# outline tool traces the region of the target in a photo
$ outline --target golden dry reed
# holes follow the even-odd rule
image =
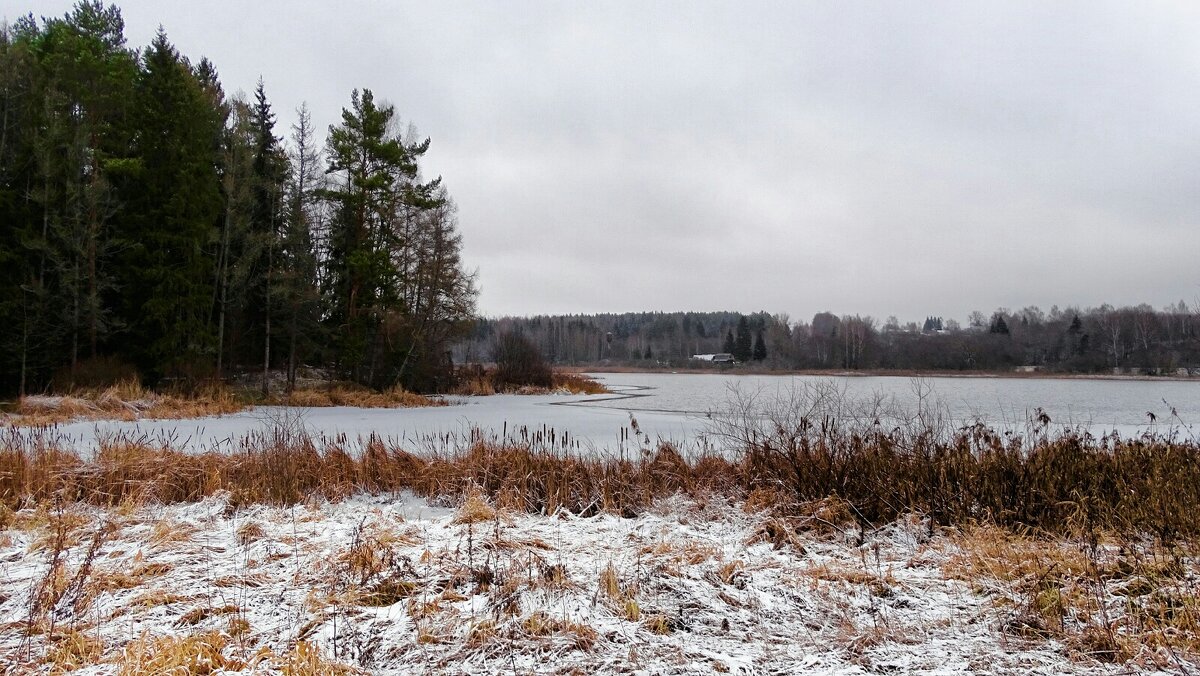
[[[636,515],[662,496],[720,494],[771,504],[776,511],[834,496],[862,526],[886,523],[911,512],[929,516],[931,526],[985,523],[1017,529],[1081,533],[1106,531],[1152,535],[1164,541],[1195,536],[1200,530],[1200,446],[1193,440],[1148,437],[1125,439],[1070,433],[1028,441],[982,428],[965,429],[949,438],[899,433],[855,434],[824,426],[804,432],[755,439],[733,453],[685,456],[668,442],[618,455],[568,452],[531,441],[476,441],[459,449],[414,453],[374,436],[355,443],[340,437],[318,439],[282,428],[245,438],[230,452],[188,453],[121,436],[103,441],[96,453],[87,457],[57,442],[51,430],[6,429],[0,439],[0,502],[10,509],[51,499],[113,506],[124,501],[187,502],[225,490],[242,503],[292,504],[314,497],[336,500],[361,491],[374,493],[410,490],[421,496],[460,496],[477,489],[504,507],[539,513],[567,510],[574,513]]]

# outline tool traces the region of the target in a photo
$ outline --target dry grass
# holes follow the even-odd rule
[[[238,543],[243,546],[247,546],[263,538],[266,533],[262,526],[255,522],[251,521],[245,523],[239,527],[236,534]]]
[[[941,530],[926,542],[921,521],[906,518],[868,536],[868,546],[803,531],[815,513],[836,521],[842,508],[834,501],[811,501],[745,515],[743,498],[666,499],[635,523],[559,516],[497,518],[487,490],[471,483],[457,512],[426,524],[409,522],[384,499],[321,507],[330,522],[300,520],[299,543],[325,532],[339,538],[274,570],[248,559],[286,540],[285,511],[256,509],[254,521],[220,508],[227,495],[197,507],[141,507],[120,540],[109,544],[90,579],[99,592],[92,612],[74,612],[74,580],[84,579],[86,536],[55,566],[44,566],[65,540],[52,541],[41,553],[31,591],[42,593],[37,616],[6,629],[32,646],[19,669],[58,673],[100,663],[124,673],[359,673],[328,658],[355,659],[373,668],[404,659],[411,670],[419,652],[439,668],[454,661],[515,653],[522,665],[613,665],[633,634],[651,649],[675,650],[695,642],[782,641],[800,632],[864,669],[897,646],[921,641],[935,622],[961,623],[964,641],[978,641],[980,651],[1058,653],[1092,669],[1094,660],[1121,662],[1129,669],[1179,670],[1173,662],[1199,656],[1197,579],[1191,551],[1101,532],[1094,542],[981,524]],[[207,553],[143,562],[140,554],[155,523],[176,524],[187,518],[219,535],[220,557]],[[70,522],[69,509],[26,508],[13,513],[9,522],[26,524],[21,540]],[[791,619],[760,630],[760,601],[766,595],[794,599]],[[770,523],[795,535],[815,553],[806,557],[801,546],[771,551]],[[247,551],[233,544],[252,523],[265,527],[264,543]],[[382,647],[370,658],[346,650],[373,641]],[[368,624],[372,617],[396,618],[404,630]],[[74,506],[92,515],[90,529],[102,529],[105,518],[95,510]],[[275,605],[286,593],[290,609],[282,626]],[[946,586],[952,593],[925,609],[923,591],[940,598]],[[332,627],[342,644],[326,644]],[[567,531],[565,543],[550,532]]]
[[[77,389],[62,395],[32,395],[21,398],[7,422],[18,427],[36,427],[81,420],[186,419],[235,413],[253,404],[323,407],[341,406],[371,408],[396,408],[442,406],[449,405],[445,399],[410,392],[400,387],[377,391],[350,383],[338,383],[328,387],[297,390],[289,394],[278,394],[264,400],[254,391],[232,389],[223,385],[207,385],[185,392],[158,392],[145,388],[136,380],[127,380],[103,389]]]
[[[475,488],[468,493],[462,505],[457,512],[453,520],[453,524],[472,524],[491,521],[496,518],[497,512],[487,501],[485,497],[479,489]]]
[[[54,635],[51,639],[51,646],[45,658],[45,663],[49,668],[51,674],[67,673],[100,663],[104,652],[104,644],[96,635],[72,629],[60,634]]]
[[[176,626],[190,626],[195,625],[211,617],[241,613],[241,608],[235,605],[229,604],[217,607],[209,606],[204,606],[198,607],[182,615],[176,622]]]
[[[985,593],[1004,593],[1004,630],[1024,637],[1051,637],[1059,639],[1078,656],[1108,662],[1126,662],[1136,657],[1161,668],[1175,669],[1178,654],[1200,655],[1200,582],[1187,575],[1180,548],[1126,541],[1104,543],[1105,538],[1090,542],[1028,536],[988,526],[967,528],[953,535],[956,552],[946,565],[947,576],[977,585]]]
[[[642,614],[641,607],[637,599],[639,589],[636,579],[626,582],[622,581],[615,566],[610,562],[599,574],[597,596],[602,600],[619,616],[630,622],[639,622]]]
[[[914,513],[927,516],[929,528],[980,522],[1011,530],[1030,529],[1088,538],[1101,531],[1152,537],[1165,544],[1200,534],[1200,443],[1149,438],[1124,440],[1073,435],[1023,444],[972,429],[947,440],[879,433],[869,436],[826,430],[756,441],[739,455],[685,458],[668,443],[635,458],[564,453],[540,442],[477,442],[463,449],[419,456],[374,437],[353,445],[340,438],[320,439],[280,429],[248,437],[228,453],[185,453],[126,438],[105,439],[92,458],[64,448],[48,430],[0,431],[0,503],[7,507],[0,520],[29,521],[11,511],[26,505],[80,502],[102,505],[188,502],[228,490],[232,504],[297,504],[314,497],[336,501],[360,491],[375,493],[408,489],[422,496],[459,498],[476,490],[473,506],[487,503],[526,512],[636,515],[671,494],[717,495],[744,500],[747,509],[770,508],[759,537],[780,547],[794,546],[796,533],[864,531]],[[191,534],[170,524],[156,524],[152,543],[184,540]]]
[[[529,395],[558,393],[579,394],[604,394],[610,392],[603,384],[583,374],[556,371],[551,374],[550,386],[533,386],[527,385],[518,387],[497,385],[495,371],[474,367],[463,371],[460,375],[458,383],[452,393],[464,396],[487,396],[500,393]]]
[[[140,606],[146,608],[171,605],[191,601],[191,597],[174,593],[168,590],[160,588],[153,588],[139,594],[133,598],[130,604],[136,606]]]
[[[557,391],[564,391],[574,394],[603,394],[611,392],[603,384],[585,375],[574,373],[554,372],[552,376],[553,384],[552,388]]]
[[[379,391],[344,383],[325,388],[296,390],[289,394],[277,395],[266,401],[267,404],[309,407],[329,407],[340,406],[370,408],[400,408],[442,406],[449,405],[446,400],[410,392],[400,387]]]
[[[95,571],[92,576],[92,584],[95,589],[105,591],[128,589],[133,589],[143,585],[151,578],[159,577],[168,573],[172,570],[172,566],[166,563],[157,562],[146,564],[136,564],[129,570],[109,570]]]
[[[286,676],[337,676],[367,673],[354,668],[325,658],[317,647],[308,641],[299,641],[291,651],[280,657],[271,660],[273,666],[277,668]]]
[[[164,674],[209,674],[224,670],[234,671],[244,669],[246,663],[227,657],[224,653],[228,639],[220,632],[210,631],[183,637],[162,636],[156,637],[145,635],[125,645],[117,664],[119,676],[158,676]]]
[[[543,611],[536,611],[522,620],[520,626],[524,636],[532,638],[542,638],[554,636],[562,636],[568,639],[573,648],[578,650],[591,651],[599,637],[598,632],[592,627],[572,621],[556,618]]]
[[[453,391],[454,394],[465,396],[488,396],[497,394],[497,390],[490,377],[485,374],[480,373],[461,379]]]
[[[145,418],[162,418],[167,419],[192,418],[233,413],[246,407],[230,389],[220,386],[202,387],[186,394],[154,392],[145,388],[134,378],[103,389],[88,389],[76,390],[60,396],[27,396],[20,399],[11,422],[18,426],[41,426],[77,420],[97,420],[101,419],[134,420]]]

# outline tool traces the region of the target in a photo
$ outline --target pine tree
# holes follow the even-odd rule
[[[251,108],[250,125],[253,136],[251,235],[255,240],[257,259],[252,261],[252,267],[248,313],[254,330],[253,335],[259,338],[262,349],[262,394],[269,395],[269,370],[271,362],[271,335],[272,295],[275,282],[275,260],[280,244],[280,225],[283,215],[282,201],[287,168],[287,159],[274,132],[275,116],[266,97],[264,84],[260,78],[255,91],[255,100]]]
[[[732,354],[735,352],[736,346],[734,336],[732,330],[727,332],[727,333],[723,343],[722,352]]]
[[[736,361],[743,362],[748,362],[753,357],[751,332],[747,318],[744,315],[739,318],[737,325],[733,354]]]
[[[218,134],[219,121],[198,78],[160,29],[151,46],[143,54],[136,94],[138,133],[133,147],[138,165],[132,180],[123,183],[122,197],[131,211],[120,232],[126,248],[121,258],[122,316],[130,328],[131,354],[146,372],[157,375],[198,376],[216,351],[209,313],[213,293],[214,261],[208,246],[216,237],[214,225],[221,205],[218,181],[212,155],[212,141]]]
[[[229,344],[243,345],[246,306],[252,275],[252,261],[258,256],[252,235],[253,189],[253,135],[249,105],[239,97],[219,106],[224,120],[219,145],[220,182],[223,201],[217,246],[213,309],[216,319],[216,373],[224,375],[227,355],[238,358],[240,350],[229,348]],[[213,88],[213,101],[219,99]]]
[[[415,157],[390,128],[394,112],[390,106],[377,107],[371,90],[352,92],[351,109],[343,109],[341,126],[331,129],[327,142],[328,170],[335,182],[326,193],[333,207],[330,237],[329,275],[326,281],[331,304],[329,320],[336,338],[339,360],[347,376],[361,382],[368,378],[367,355],[385,306],[393,300],[388,283],[393,269],[387,251],[381,245],[393,213],[391,209],[401,181],[412,180],[416,174]]]
[[[54,100],[63,108],[45,111],[51,118],[63,121],[68,136],[58,143],[52,164],[56,165],[61,187],[60,216],[54,236],[62,253],[58,275],[70,345],[68,354],[73,375],[81,350],[96,358],[100,342],[111,326],[110,317],[101,297],[115,289],[108,261],[116,246],[110,230],[119,206],[111,182],[131,167],[127,157],[132,130],[127,120],[137,69],[133,54],[125,48],[124,23],[118,8],[94,2],[80,2],[64,19],[47,21],[39,52],[49,95],[43,100],[50,106]]]
[[[997,313],[994,317],[991,325],[988,331],[993,334],[1009,335],[1010,331],[1002,314]]]
[[[331,187],[323,192],[333,207],[329,229],[329,264],[325,284],[330,303],[327,322],[337,341],[338,360],[347,375],[360,382],[378,384],[425,384],[435,380],[429,369],[436,364],[446,367],[446,351],[441,347],[460,322],[473,313],[475,293],[473,278],[463,272],[459,255],[461,240],[457,233],[453,205],[439,179],[423,184],[419,179],[418,160],[429,148],[429,140],[405,141],[394,130],[394,108],[376,105],[371,90],[353,92],[351,108],[343,110],[342,125],[331,129],[327,144],[328,172],[334,176]]]
[[[764,332],[760,329],[756,335],[753,350],[753,359],[760,362],[766,359],[767,355],[767,350],[764,339]]]

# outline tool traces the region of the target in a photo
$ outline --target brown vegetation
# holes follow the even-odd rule
[[[967,521],[927,539],[922,518],[912,514],[863,532],[856,505],[836,497],[797,503],[781,490],[698,479],[697,466],[666,447],[632,465],[649,504],[633,525],[609,518],[522,517],[511,509],[532,509],[510,474],[504,491],[487,488],[478,476],[440,488],[459,509],[415,524],[390,499],[274,510],[245,505],[236,493],[219,493],[202,505],[128,507],[136,498],[99,510],[58,500],[28,500],[19,511],[0,510],[1,524],[26,544],[38,542],[36,571],[29,582],[9,583],[30,591],[19,622],[7,627],[12,659],[61,671],[106,662],[128,674],[250,669],[294,673],[352,673],[309,644],[317,627],[343,626],[373,608],[389,608],[411,620],[410,630],[390,632],[401,651],[385,647],[390,659],[418,646],[443,657],[510,653],[602,663],[623,649],[611,628],[615,622],[654,645],[728,638],[731,624],[752,623],[747,610],[764,592],[806,599],[784,605],[811,630],[825,636],[861,666],[877,645],[917,644],[931,616],[921,594],[957,590],[933,604],[977,640],[1042,644],[1048,639],[1072,660],[1169,669],[1200,654],[1196,565],[1190,541],[1161,542],[1109,533],[1016,531]],[[377,474],[374,481],[434,487],[433,474],[458,463],[456,482],[464,480],[470,462],[490,472],[536,450],[479,446],[471,454]],[[291,654],[271,640],[270,601],[288,589]],[[384,636],[394,625],[375,625],[365,634],[335,634],[332,657],[347,659],[346,646]],[[387,448],[373,440],[354,455],[361,488],[366,453],[382,471]],[[195,532],[204,523],[205,537],[160,541],[158,531]],[[671,475],[695,482],[673,484],[696,497],[667,496]],[[488,614],[478,615],[470,599],[486,595]],[[312,534],[341,532],[340,540],[319,544]],[[767,641],[768,634],[752,633],[745,640]],[[584,613],[560,611],[560,607],[589,607]],[[723,467],[740,473],[740,460]],[[868,597],[873,609],[857,608]]]
[[[408,391],[400,387],[379,391],[360,386],[348,384],[339,384],[326,388],[299,389],[287,394],[277,395],[262,403],[270,405],[279,405],[313,407],[323,407],[342,406],[368,408],[405,408],[449,405],[444,399],[432,397]]]
[[[143,418],[189,418],[232,413],[245,408],[245,402],[239,400],[231,390],[218,386],[200,387],[188,393],[160,393],[145,389],[137,379],[129,379],[105,388],[73,390],[62,396],[37,395],[22,397],[17,404],[13,421],[16,425],[31,426],[45,425],[76,420],[97,420],[102,419],[133,420]]]
[[[355,445],[340,439],[318,439],[281,430],[246,438],[232,453],[186,453],[127,438],[105,439],[90,459],[58,444],[49,431],[8,429],[0,443],[0,501],[11,508],[53,499],[115,506],[125,500],[190,501],[227,489],[238,501],[290,505],[314,495],[336,500],[359,491],[380,492],[409,489],[423,496],[458,496],[475,489],[520,511],[637,514],[665,495],[716,492],[762,501],[784,517],[812,502],[835,497],[862,530],[914,513],[927,515],[931,526],[983,522],[1011,528],[1094,536],[1107,531],[1152,536],[1164,542],[1200,535],[1200,443],[1152,437],[1121,439],[1073,433],[1029,442],[982,428],[966,429],[945,440],[933,434],[910,436],[902,432],[850,433],[828,424],[752,440],[735,456],[702,455],[688,459],[668,443],[625,457],[565,453],[532,443],[477,442],[464,449],[418,455],[374,437]]]
[[[946,566],[948,577],[968,581],[979,586],[993,585],[1010,593],[999,602],[1005,614],[1002,629],[1009,634],[1029,638],[1053,638],[1061,641],[1075,654],[1100,661],[1123,663],[1141,659],[1145,654],[1200,655],[1200,589],[1186,562],[1195,555],[1195,543],[1145,547],[1127,541],[1093,542],[1032,537],[992,527],[969,527],[954,534],[955,553]],[[1124,599],[1114,607],[1113,599]]]
[[[380,391],[352,384],[340,383],[275,395],[265,400],[254,390],[237,390],[221,385],[209,385],[178,392],[157,392],[143,387],[137,379],[131,379],[106,388],[73,390],[63,395],[34,395],[23,397],[18,401],[10,421],[15,425],[31,427],[81,420],[118,420],[194,418],[234,413],[255,404],[312,407],[346,406],[368,408],[399,408],[449,405],[444,399],[414,393],[398,387]]]
[[[466,396],[486,396],[500,393],[513,394],[545,394],[558,393],[581,394],[604,394],[610,392],[601,382],[581,373],[566,371],[551,371],[548,383],[534,384],[516,384],[498,376],[496,369],[488,369],[478,365],[473,365],[460,370],[457,376],[457,386],[453,389],[454,394]]]
[[[610,392],[603,384],[588,376],[577,373],[555,371],[552,375],[552,388],[557,391],[566,391],[572,394],[603,394]]]

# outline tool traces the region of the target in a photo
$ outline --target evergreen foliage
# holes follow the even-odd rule
[[[752,359],[753,353],[751,332],[748,319],[743,315],[738,320],[732,353],[736,361],[741,362],[747,362]]]
[[[216,67],[205,58],[194,64],[178,52],[162,29],[143,51],[127,48],[119,8],[87,0],[61,18],[22,18],[0,29],[0,235],[0,393],[22,393],[83,382],[89,370],[128,373],[130,363],[149,381],[186,382],[262,370],[264,390],[269,369],[285,368],[292,384],[299,364],[334,365],[361,383],[429,388],[448,384],[449,346],[474,314],[475,282],[462,268],[454,205],[439,179],[422,182],[418,162],[430,143],[403,138],[391,106],[376,105],[371,91],[355,92],[341,125],[330,130],[326,167],[306,108],[285,144],[263,82],[259,82],[250,101],[226,98]]]
[[[764,335],[763,330],[760,329],[756,335],[753,350],[753,359],[760,362],[766,359],[768,353],[764,339]]]
[[[998,312],[993,318],[989,330],[991,334],[1010,335],[1010,331],[1003,315]]]

